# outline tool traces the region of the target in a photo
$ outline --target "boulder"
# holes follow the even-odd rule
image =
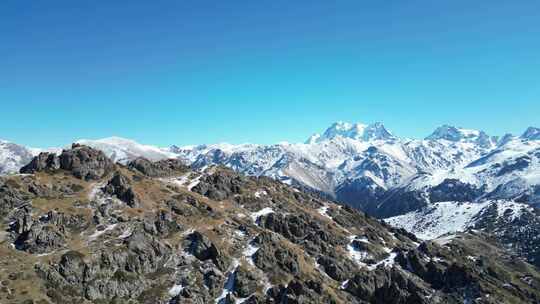
[[[167,236],[174,232],[178,232],[181,228],[179,224],[174,220],[170,212],[163,210],[158,210],[153,220],[148,219],[144,221],[144,230],[149,233],[153,235]]]
[[[160,177],[169,176],[187,171],[188,167],[179,160],[177,159],[167,159],[153,162],[145,158],[137,158],[127,164],[128,168],[139,172],[147,176],[152,177]]]
[[[275,270],[276,267],[287,273],[295,275],[299,274],[300,268],[298,261],[299,257],[292,249],[284,245],[282,241],[274,234],[268,232],[264,232],[255,237],[255,243],[259,246],[259,250],[254,254],[253,259],[256,266],[265,271]]]
[[[229,170],[218,170],[213,175],[204,176],[196,186],[192,188],[192,191],[196,192],[209,198],[218,201],[226,199],[236,194],[242,194],[242,186],[245,182],[246,178],[236,173]]]
[[[84,281],[84,274],[86,270],[87,266],[83,259],[84,255],[77,251],[69,251],[62,255],[58,267],[58,272],[69,284],[76,285],[81,285]]]
[[[358,273],[350,279],[345,289],[356,297],[367,302],[372,303],[403,304],[426,304],[431,303],[429,299],[430,292],[429,288],[418,279],[399,269],[393,267],[388,269],[378,268],[374,271]]]
[[[120,200],[124,202],[129,206],[133,208],[137,207],[140,202],[138,197],[133,190],[130,184],[129,179],[120,172],[116,172],[114,176],[109,180],[107,184],[103,189],[105,193],[116,196]]]
[[[202,261],[210,260],[214,260],[218,257],[220,253],[216,246],[204,235],[197,231],[196,231],[189,235],[188,239],[190,240],[190,244],[188,250],[191,253],[198,259]]]
[[[247,269],[243,267],[239,267],[236,272],[235,275],[234,291],[234,295],[239,298],[247,298],[256,291],[257,287],[257,279],[252,272]]]
[[[4,185],[0,185],[0,219],[1,219],[8,214],[16,209],[20,208],[26,205],[30,205],[30,203],[27,199],[21,192],[6,184],[2,184]]]
[[[45,225],[35,221],[30,228],[18,235],[14,243],[16,248],[30,253],[41,254],[50,252],[57,249],[62,248],[65,244],[65,237],[56,227],[49,225]]]
[[[30,163],[24,166],[20,169],[20,173],[27,174],[31,174],[36,172],[45,171],[54,171],[60,169],[60,162],[58,157],[56,154],[47,152],[42,152],[31,160]]]
[[[62,151],[61,155],[59,156],[61,169],[71,171],[75,177],[86,180],[96,180],[103,177],[113,170],[114,164],[103,152],[83,145],[73,144],[71,149]]]

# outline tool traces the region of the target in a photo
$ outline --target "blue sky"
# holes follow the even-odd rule
[[[437,126],[445,123],[484,130],[491,134],[520,133],[528,126],[540,124],[540,1],[444,1],[204,1],[31,1],[5,0],[0,5],[0,138],[33,146],[59,146],[80,138],[98,138],[116,135],[158,145],[228,142],[272,143],[285,140],[293,142],[304,141],[312,132],[321,131],[336,120],[370,122],[381,121],[398,136],[425,137]]]

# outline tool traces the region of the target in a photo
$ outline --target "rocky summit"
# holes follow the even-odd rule
[[[390,226],[353,208],[326,199],[321,195],[308,193],[268,177],[247,176],[224,167],[214,165],[194,171],[177,160],[154,161],[138,158],[128,163],[115,163],[102,152],[81,144],[76,144],[58,154],[43,153],[36,156],[17,174],[0,177],[0,303],[122,303],[126,304],[205,303],[378,303],[400,304],[456,303],[540,303],[540,271],[524,257],[500,244],[507,234],[497,238],[485,233],[480,227],[491,227],[493,221],[478,221],[474,229],[429,240],[422,240],[403,229]]]

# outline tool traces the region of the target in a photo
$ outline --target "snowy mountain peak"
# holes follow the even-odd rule
[[[314,133],[316,134],[311,135],[305,143],[308,144],[312,144],[317,142],[321,137],[322,136],[318,133]]]
[[[30,148],[15,144],[5,140],[0,140],[0,174],[10,173],[14,173],[18,172],[19,168],[24,165],[27,164],[38,151]]]
[[[383,140],[394,139],[396,138],[391,132],[387,130],[383,124],[379,122],[375,122],[367,127],[365,130],[364,135],[364,139],[365,141],[374,140]]]
[[[83,139],[76,141],[76,143],[83,144],[102,151],[110,158],[117,162],[126,162],[141,156],[153,161],[169,158],[173,158],[177,156],[166,149],[162,149],[154,146],[141,144],[133,140],[115,136],[96,140]]]
[[[495,138],[488,136],[485,132],[477,130],[467,129],[462,128],[449,125],[442,125],[436,129],[433,133],[425,138],[428,140],[445,140],[455,142],[466,142],[479,144],[480,146],[487,147],[492,147],[495,143]]]
[[[391,132],[386,129],[382,123],[378,122],[368,125],[357,123],[351,124],[351,123],[339,121],[332,124],[322,135],[318,134],[312,135],[305,143],[315,143],[340,137],[363,141],[380,140],[395,139]]]
[[[512,134],[508,133],[507,133],[501,137],[498,141],[497,144],[498,146],[502,146],[511,141],[515,138],[514,137]]]
[[[540,128],[533,127],[529,127],[521,136],[521,138],[531,140],[540,140]]]

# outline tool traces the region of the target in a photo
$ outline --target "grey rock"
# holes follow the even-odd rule
[[[154,218],[149,220],[144,221],[144,227],[145,231],[149,233],[154,235],[167,236],[173,233],[177,232],[181,230],[181,226],[174,220],[170,212],[163,210],[159,210],[156,214]]]
[[[253,258],[255,265],[259,268],[265,271],[275,270],[276,266],[283,271],[295,275],[299,273],[298,255],[289,248],[283,246],[281,242],[277,236],[267,232],[263,232],[256,237],[255,241],[260,247],[254,255]]]
[[[124,202],[129,206],[134,208],[139,206],[140,202],[138,197],[133,190],[131,186],[128,178],[119,172],[116,172],[113,177],[109,180],[107,184],[103,189],[104,192],[115,196],[119,199]]]
[[[34,222],[28,230],[19,234],[14,242],[16,248],[31,253],[35,253],[39,254],[43,253],[47,253],[57,249],[62,248],[65,244],[65,236],[54,226],[42,224],[38,222]]]
[[[246,178],[236,173],[229,170],[219,170],[212,175],[204,176],[196,186],[191,190],[193,191],[217,201],[223,200],[230,197],[235,194],[242,194],[242,185],[245,184]]]
[[[90,147],[77,144],[73,144],[71,149],[63,150],[59,156],[52,153],[44,152],[33,158],[29,164],[20,169],[20,173],[33,173],[42,171],[53,172],[62,169],[71,172],[75,177],[86,180],[96,180],[101,178],[110,172],[114,167],[114,163],[101,151],[90,148]]]
[[[188,167],[179,160],[177,159],[167,159],[154,162],[144,158],[138,158],[128,163],[128,168],[139,172],[147,176],[154,177],[159,177],[170,176],[175,174],[179,174],[188,170]]]
[[[64,150],[59,157],[60,163],[60,168],[71,172],[75,177],[86,180],[96,180],[103,177],[113,170],[114,164],[103,152],[83,145],[73,144],[71,149]]]
[[[429,297],[430,291],[428,287],[419,280],[400,270],[395,268],[391,268],[387,270],[379,268],[373,271],[365,273],[358,273],[351,278],[346,286],[346,290],[362,300],[372,303],[405,304],[416,304],[429,303]]]
[[[189,235],[190,244],[188,250],[198,259],[202,261],[209,260],[214,260],[218,257],[220,253],[216,246],[204,235],[197,231],[196,231]]]
[[[55,153],[42,152],[31,160],[28,164],[24,166],[20,169],[20,173],[27,174],[31,174],[36,172],[45,171],[54,171],[60,169],[60,161],[57,155],[53,154]]]
[[[256,291],[257,287],[257,278],[247,269],[243,267],[239,267],[235,274],[234,293],[236,297],[241,298],[247,298]]]

